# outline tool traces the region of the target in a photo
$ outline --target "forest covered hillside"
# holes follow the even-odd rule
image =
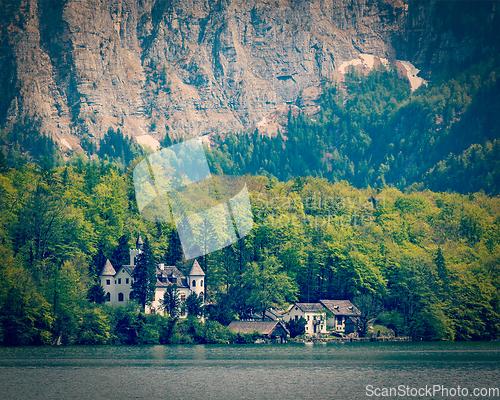
[[[414,190],[404,193],[395,188],[357,189],[346,182],[332,183],[325,179],[309,177],[282,182],[262,176],[245,176],[251,197],[255,225],[250,234],[232,245],[197,259],[206,273],[207,313],[211,324],[203,328],[217,331],[232,320],[272,307],[281,308],[295,301],[314,301],[327,298],[352,300],[363,312],[364,327],[373,318],[393,330],[396,335],[428,340],[488,340],[500,337],[500,199],[480,193],[464,195],[453,193]],[[14,169],[4,166],[0,178],[0,253],[0,344],[44,344],[53,342],[91,344],[118,343],[176,343],[180,340],[174,329],[187,329],[184,324],[176,325],[176,318],[147,317],[133,310],[99,304],[105,299],[98,296],[97,275],[108,258],[113,260],[120,251],[132,247],[138,234],[148,238],[156,261],[176,266],[187,273],[175,228],[170,224],[146,222],[137,211],[130,168],[124,173],[107,162],[90,162],[78,156],[65,166],[44,168],[28,164]],[[217,334],[204,331],[201,342]]]
[[[288,124],[277,136],[264,136],[257,130],[243,134],[220,135],[215,137],[211,160],[214,169],[229,174],[265,174],[285,181],[298,176],[321,176],[333,182],[346,180],[358,188],[394,186],[402,190],[410,187],[438,191],[476,192],[482,190],[489,194],[500,194],[500,120],[496,112],[500,107],[500,57],[495,57],[462,69],[445,71],[415,91],[411,91],[409,82],[399,76],[397,70],[382,65],[365,75],[351,68],[343,82],[325,83],[317,115],[289,113]]]

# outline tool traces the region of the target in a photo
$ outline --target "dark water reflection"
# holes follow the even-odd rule
[[[406,386],[413,388],[438,385],[449,388],[464,387],[469,390],[469,399],[494,397],[471,396],[473,388],[500,387],[500,342],[480,343],[354,343],[319,345],[246,345],[139,346],[129,347],[95,346],[0,348],[0,399],[207,399],[358,399],[381,398],[367,395],[367,384],[374,388]],[[391,398],[458,398],[438,395],[433,397],[419,396],[399,396]]]

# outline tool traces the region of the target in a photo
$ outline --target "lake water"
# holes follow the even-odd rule
[[[234,345],[148,346],[120,347],[104,346],[36,347],[0,348],[0,399],[186,399],[190,400],[261,399],[326,399],[417,398],[438,399],[467,397],[471,399],[500,398],[500,394],[492,390],[486,394],[486,388],[500,388],[500,342],[481,343],[373,343],[257,345]],[[483,393],[474,396],[473,389],[483,389]]]

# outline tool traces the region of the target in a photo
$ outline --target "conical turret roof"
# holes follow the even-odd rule
[[[103,269],[101,273],[101,275],[110,276],[112,276],[116,274],[116,272],[109,259],[108,258]]]
[[[136,242],[137,249],[138,248],[143,245],[143,241],[141,236],[139,232],[139,234]]]
[[[205,274],[199,264],[197,260],[195,260],[193,264],[189,273],[189,276],[204,276]]]

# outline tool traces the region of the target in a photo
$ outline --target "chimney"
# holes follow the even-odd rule
[[[164,264],[162,263],[159,264],[159,269],[163,271],[164,269]]]

